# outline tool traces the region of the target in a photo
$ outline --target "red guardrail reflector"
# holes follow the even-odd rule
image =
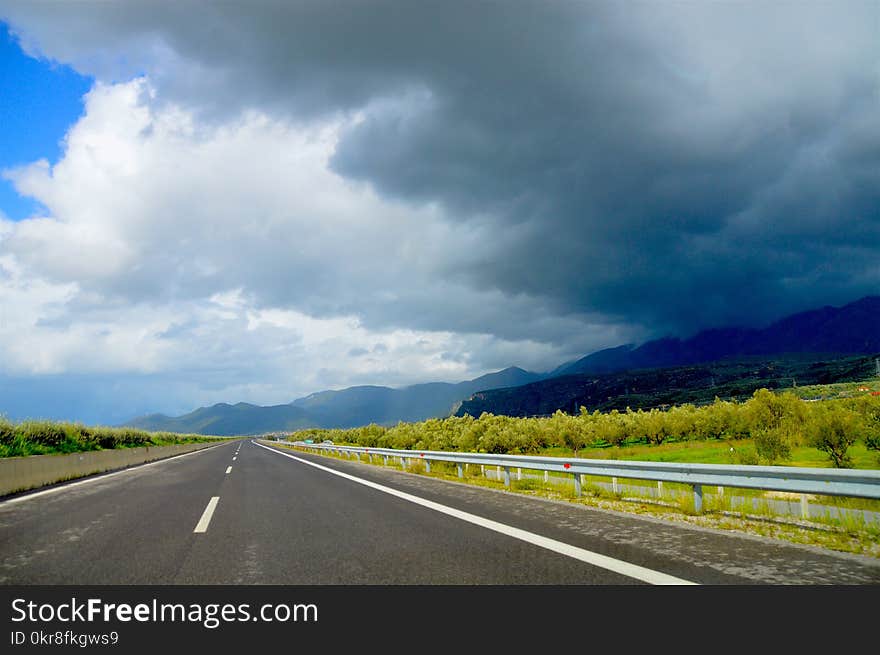
[[[564,468],[567,469],[571,467],[571,464],[566,462],[565,464],[564,462]]]
[[[420,457],[424,457],[424,454],[422,453],[420,453]]]

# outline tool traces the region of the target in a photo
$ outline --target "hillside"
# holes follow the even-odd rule
[[[245,403],[238,403],[234,405],[221,403],[208,407],[202,407],[182,416],[172,417],[161,414],[154,414],[134,419],[124,425],[145,430],[225,436],[260,434],[277,431],[291,431],[315,426],[314,421],[301,409],[287,405],[281,405],[264,407]]]
[[[435,417],[448,416],[456,403],[482,389],[518,386],[539,380],[542,376],[514,367],[459,383],[425,383],[398,389],[375,386],[358,386],[336,391],[324,391],[293,401],[292,405],[304,410],[320,427],[352,427],[372,423],[392,425],[400,421],[413,422]]]
[[[558,410],[573,414],[582,406],[590,410],[605,411],[659,407],[684,403],[709,403],[717,396],[723,399],[746,400],[755,390],[763,387],[773,389],[805,385],[864,380],[876,376],[875,355],[822,358],[818,355],[803,354],[772,357],[747,357],[706,364],[588,375],[582,374],[568,375],[536,382],[516,388],[481,391],[462,403],[455,413],[459,416],[467,414],[477,417],[484,413],[521,417],[549,415]]]
[[[603,350],[557,368],[549,376],[554,377],[576,374],[597,374],[628,370],[690,365],[739,357],[778,355],[784,353],[815,353],[868,354],[880,351],[880,296],[869,296],[838,308],[827,306],[820,309],[795,314],[782,319],[763,329],[741,328],[732,327],[706,330],[686,340],[671,337],[650,341],[638,347],[631,344]]]

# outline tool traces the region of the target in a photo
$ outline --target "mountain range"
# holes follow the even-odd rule
[[[518,415],[536,408],[570,410],[589,376],[609,376],[623,372],[680,368],[713,362],[737,360],[750,361],[786,356],[811,354],[813,360],[880,353],[880,296],[869,296],[840,307],[829,306],[788,316],[764,328],[727,327],[705,330],[688,339],[665,337],[639,345],[629,344],[598,351],[546,373],[536,373],[513,367],[459,383],[424,383],[398,389],[380,386],[357,386],[339,390],[318,392],[283,405],[265,406],[219,403],[175,418],[156,413],[129,421],[126,425],[151,430],[220,435],[244,435],[291,431],[310,427],[345,428],[374,423],[388,425],[464,413],[505,413],[509,410]],[[602,386],[601,402],[607,403],[613,390],[626,391],[632,383],[624,381],[617,385]],[[696,376],[714,381],[719,372]],[[735,366],[726,366],[724,376],[739,369]]]
[[[229,404],[223,403],[197,409],[180,417],[170,417],[163,414],[152,414],[131,420],[124,425],[147,430],[218,435],[249,435],[293,431],[310,427],[347,428],[370,424],[393,425],[400,421],[413,422],[433,417],[449,416],[456,404],[480,390],[520,386],[541,379],[541,375],[515,367],[509,368],[460,383],[424,383],[398,389],[380,386],[357,386],[344,389],[317,392],[283,405],[261,406],[245,403]]]

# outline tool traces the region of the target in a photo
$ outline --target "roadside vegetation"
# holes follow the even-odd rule
[[[812,400],[790,391],[778,393],[759,388],[746,402],[717,400],[705,406],[685,404],[665,409],[589,412],[581,406],[579,414],[571,415],[558,411],[550,417],[520,418],[483,414],[477,418],[469,416],[444,418],[387,427],[374,424],[352,429],[312,429],[294,432],[293,439],[334,442],[368,447],[517,454],[545,454],[593,458],[652,459],[713,463],[824,466],[844,468],[880,468],[880,394],[880,379],[822,399]]]
[[[550,417],[519,418],[491,415],[453,417],[387,427],[373,425],[345,430],[306,429],[290,435],[290,440],[332,441],[336,443],[381,448],[575,456],[584,458],[750,465],[762,464],[819,467],[880,468],[880,394],[880,377],[865,382],[814,386],[775,392],[761,388],[745,401],[718,400],[702,406],[683,404],[664,409],[588,412],[583,406],[575,416],[557,412]],[[520,493],[731,530],[880,558],[880,524],[860,518],[859,511],[880,512],[880,500],[810,496],[808,502],[856,512],[839,516],[813,516],[808,520],[777,515],[769,503],[775,497],[799,503],[800,495],[742,489],[708,489],[702,514],[693,513],[693,495],[685,485],[665,484],[660,495],[654,482],[619,479],[620,491],[612,491],[609,480],[584,476],[582,496],[576,498],[570,476],[517,471],[508,489],[490,467],[469,466],[464,471],[464,482]],[[408,472],[460,481],[453,465],[434,462],[429,474],[417,458],[412,458]],[[372,458],[372,463],[382,465],[382,458]]]
[[[153,446],[163,446],[212,440],[214,438],[201,435],[184,435],[167,432],[149,432],[132,428],[112,427],[94,427],[76,423],[39,420],[30,420],[14,423],[0,416],[0,457],[9,457],[80,452],[119,448]]]

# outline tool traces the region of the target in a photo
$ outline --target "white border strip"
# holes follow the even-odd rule
[[[275,453],[399,498],[482,527],[526,542],[595,566],[654,585],[695,585],[696,583],[596,553],[533,533],[434,502],[338,471],[252,441],[256,445]]]

